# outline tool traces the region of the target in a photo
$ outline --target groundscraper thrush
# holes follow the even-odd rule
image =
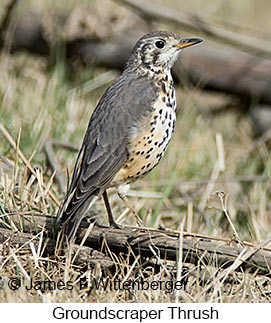
[[[171,69],[183,48],[199,43],[202,39],[194,38],[188,39],[179,37],[173,33],[164,31],[153,31],[143,36],[136,44],[122,74],[104,93],[92,115],[79,153],[76,162],[72,178],[64,201],[58,212],[57,221],[63,225],[66,237],[69,241],[74,237],[80,223],[97,199],[102,195],[106,206],[110,226],[117,226],[112,215],[106,191],[109,187],[116,187],[122,196],[128,185],[148,174],[159,162],[163,156],[174,131],[176,116],[176,100],[171,73]]]

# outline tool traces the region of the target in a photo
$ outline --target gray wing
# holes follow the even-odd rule
[[[72,216],[84,203],[92,194],[97,194],[108,185],[127,159],[128,155],[127,147],[129,139],[129,132],[131,128],[145,116],[151,112],[152,106],[157,97],[155,90],[155,86],[145,77],[136,78],[124,72],[106,91],[97,106],[92,115],[76,162],[74,171],[70,185],[63,204],[58,214],[58,220],[60,217],[62,223]]]

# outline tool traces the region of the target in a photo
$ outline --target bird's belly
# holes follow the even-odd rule
[[[159,163],[167,148],[169,142],[173,134],[176,120],[175,105],[167,105],[163,102],[157,102],[148,120],[143,120],[141,124],[136,131],[136,133],[131,140],[128,149],[129,155],[127,160],[115,177],[112,182],[113,185],[118,185],[121,183],[131,183],[138,179],[143,177],[147,174]]]

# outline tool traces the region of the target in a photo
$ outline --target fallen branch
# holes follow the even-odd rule
[[[40,237],[33,237],[33,235],[20,232],[13,232],[6,229],[0,228],[0,244],[2,244],[4,248],[10,246],[16,246],[17,250],[23,247],[26,249],[30,250],[30,242],[34,244],[35,249],[39,249]],[[89,247],[83,246],[74,246],[73,252],[78,253],[73,261],[73,265],[87,265],[93,267],[98,264],[102,263],[104,267],[112,265],[113,261],[109,257],[102,253]],[[47,238],[43,240],[43,260],[46,255],[51,256],[55,254],[55,250],[56,246],[54,241]]]
[[[132,250],[135,255],[152,258],[154,255],[152,249],[163,261],[165,259],[175,261],[178,254],[179,242],[179,232],[167,230],[158,230],[147,228],[139,228],[127,227],[120,229],[113,229],[105,227],[94,226],[87,238],[84,245],[106,254],[109,249],[111,253],[128,253]],[[182,260],[187,263],[207,265],[223,268],[229,268],[244,249],[235,247],[230,239],[224,239],[188,233],[184,232],[183,237],[183,256]],[[251,254],[245,258],[240,258],[241,262],[235,270],[253,272],[259,274],[270,274],[271,262],[271,250],[262,246],[258,247],[244,241],[244,245]],[[49,230],[51,232],[54,225],[54,217],[36,215],[36,216],[24,215],[23,228],[24,232],[36,232],[37,228]],[[83,238],[89,225],[89,223],[83,221],[78,231],[78,241],[80,242]],[[11,215],[13,223],[21,225],[22,216]]]
[[[150,1],[134,0],[114,0],[117,2],[127,6],[135,11],[147,21],[159,20],[167,23],[174,24],[185,30],[200,33],[215,40],[228,44],[238,49],[243,50],[261,57],[271,58],[271,47],[269,42],[253,37],[245,35],[213,25],[205,20],[204,17],[193,14],[184,14],[171,9],[167,7],[155,4]]]
[[[178,61],[173,70],[176,81],[184,85],[191,84],[194,86],[214,91],[218,91],[234,95],[243,102],[244,110],[248,109],[251,98],[256,99],[261,103],[271,105],[271,82],[269,72],[271,69],[271,59],[265,59],[258,55],[249,54],[233,48],[227,47],[214,48],[203,44],[198,48],[193,48],[189,49],[189,55],[184,54],[181,60]],[[123,32],[109,37],[105,40],[101,40],[96,38],[78,38],[70,40],[62,39],[62,46],[65,47],[65,52],[67,59],[71,62],[82,62],[86,65],[97,65],[109,68],[122,69],[135,43],[140,36],[148,31],[146,28],[141,30]],[[34,54],[45,56],[52,63],[51,53],[58,52],[53,46],[60,46],[60,41],[56,44],[50,44],[44,36],[43,26],[41,24],[42,18],[37,14],[29,13],[14,18],[14,28],[9,40],[9,48],[11,53],[22,50],[26,50]],[[243,38],[238,33],[234,33],[237,38]]]

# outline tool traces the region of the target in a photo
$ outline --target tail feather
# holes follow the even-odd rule
[[[57,221],[63,228],[65,240],[66,238],[68,243],[74,238],[82,220],[86,216],[93,205],[97,200],[100,194],[96,190],[84,199],[80,199],[77,204],[75,209],[73,202],[75,195],[73,195],[72,199],[69,201],[67,206],[64,204],[67,204],[67,201],[63,203],[59,210],[57,217]]]

